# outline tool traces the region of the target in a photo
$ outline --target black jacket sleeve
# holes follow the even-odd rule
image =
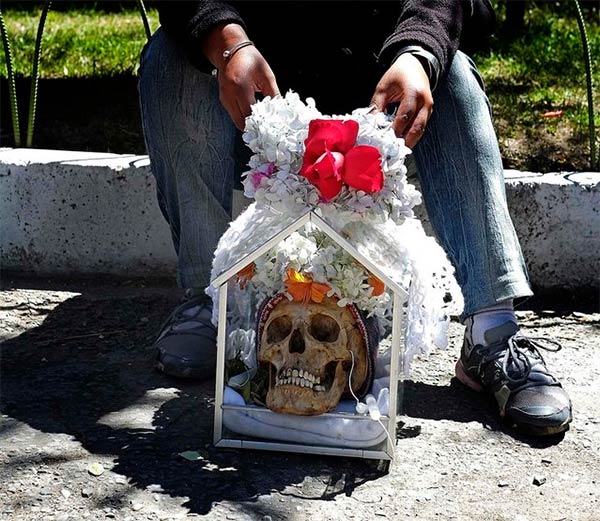
[[[379,56],[380,63],[385,66],[389,66],[397,56],[399,51],[408,46],[418,45],[432,53],[439,62],[442,75],[447,71],[458,48],[463,47],[468,48],[489,33],[495,21],[493,10],[488,0],[401,0],[400,16],[394,31],[385,41]]]
[[[357,9],[344,8],[342,12],[348,17],[365,16],[378,5],[383,5],[388,10],[393,7],[394,16],[400,15],[394,31],[385,41],[378,57],[380,66],[387,67],[392,63],[401,50],[409,46],[420,46],[434,55],[440,66],[440,76],[447,70],[457,49],[467,42],[478,43],[483,35],[489,32],[495,18],[489,0],[396,0],[392,3],[388,0],[381,2],[373,1],[350,4]],[[223,23],[237,23],[246,29],[245,18],[256,37],[270,33],[272,23],[284,23],[272,20],[287,10],[291,10],[289,16],[298,26],[331,12],[317,2],[296,2],[280,0],[276,2],[269,2],[205,0],[149,0],[149,4],[158,8],[162,28],[185,49],[192,62],[203,69],[209,66],[199,49],[203,38],[213,26]],[[281,54],[280,44],[265,38],[262,44],[275,49],[267,49],[272,58]],[[333,26],[341,38],[346,38],[344,23],[338,23]],[[374,32],[366,37],[378,38],[384,28],[374,28]],[[304,48],[306,53],[318,52],[316,46]],[[328,55],[329,49],[321,49],[322,54]],[[267,16],[267,10],[271,11],[271,16]],[[348,20],[350,26],[353,20]],[[338,2],[342,6],[347,4]]]
[[[158,8],[160,24],[168,34],[182,44],[189,51],[195,49],[199,52],[201,40],[210,29],[218,24],[229,23],[236,23],[245,28],[245,24],[237,10],[227,2],[208,0],[157,0],[149,4]]]

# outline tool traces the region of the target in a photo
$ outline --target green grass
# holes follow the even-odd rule
[[[588,123],[585,68],[581,41],[576,19],[569,2],[565,2],[559,12],[539,3],[531,5],[526,14],[526,33],[521,37],[512,41],[501,37],[501,32],[492,41],[491,49],[474,57],[485,80],[488,93],[492,103],[499,133],[505,141],[513,138],[548,141],[571,140],[564,143],[563,155],[568,153],[567,148],[576,144],[587,152],[586,136]],[[594,13],[588,13],[586,24],[593,64],[593,77],[595,89],[596,127],[600,129],[600,33],[597,9]],[[556,118],[543,118],[543,112],[562,110],[564,115]],[[541,143],[533,143],[534,148]]]
[[[115,13],[98,12],[88,8],[59,12],[50,10],[46,23],[43,41],[41,64],[41,78],[47,78],[109,76],[134,73],[137,67],[140,52],[146,40],[143,23],[139,11],[130,9]],[[15,73],[20,76],[30,76],[33,58],[38,23],[41,10],[7,10],[4,15],[15,61]],[[156,10],[149,10],[148,15],[152,31],[158,27],[158,16]],[[0,53],[0,74],[6,78],[6,68],[4,54]]]

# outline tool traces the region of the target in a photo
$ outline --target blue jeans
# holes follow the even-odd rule
[[[465,298],[465,315],[506,300],[531,295],[524,260],[507,208],[501,157],[491,119],[489,104],[478,72],[468,56],[458,52],[446,77],[439,84],[434,94],[434,111],[423,137],[413,151],[424,200],[434,231],[456,269],[457,277]],[[159,205],[170,226],[178,260],[178,283],[185,288],[204,288],[209,282],[212,257],[218,241],[231,219],[232,196],[235,180],[244,169],[244,157],[248,156],[239,134],[219,100],[217,81],[194,68],[173,41],[160,28],[142,52],[139,76],[139,90],[143,128],[153,173],[156,179]]]

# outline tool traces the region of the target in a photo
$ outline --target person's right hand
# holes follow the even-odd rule
[[[211,30],[203,42],[202,49],[206,56],[218,70],[219,95],[221,103],[227,111],[238,128],[243,131],[245,124],[245,118],[251,114],[251,106],[256,100],[256,93],[259,92],[266,96],[274,96],[280,93],[272,70],[260,52],[253,46],[247,46],[240,49],[226,62],[222,56],[223,50],[230,49],[239,43],[249,39],[242,27],[233,23],[217,26]]]
[[[255,94],[259,92],[266,96],[277,96],[279,92],[275,77],[269,65],[260,52],[253,46],[248,46],[237,51],[223,69],[219,71],[218,76],[220,101],[227,111],[238,128],[243,131],[245,124],[245,118],[251,114],[251,105],[256,102]]]

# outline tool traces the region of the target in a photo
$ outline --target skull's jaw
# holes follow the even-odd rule
[[[270,375],[270,383],[266,401],[268,408],[279,413],[301,415],[308,416],[322,414],[335,408],[339,402],[345,387],[347,379],[347,363],[340,361],[334,361],[327,364],[319,376],[302,369],[284,367],[277,371],[274,365],[269,364],[271,370]]]

